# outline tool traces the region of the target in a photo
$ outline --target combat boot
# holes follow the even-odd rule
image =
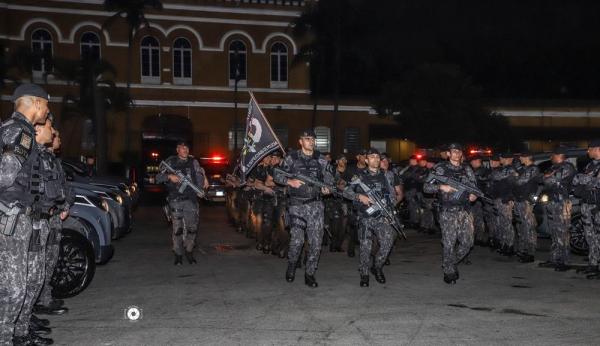
[[[445,273],[443,278],[445,283],[450,284],[456,284],[456,280],[458,279],[457,275],[455,273],[447,274]]]
[[[310,287],[313,288],[319,287],[315,277],[312,275],[305,274],[305,284]]]
[[[45,335],[49,335],[52,331],[52,329],[51,328],[38,325],[33,324],[35,323],[30,323],[29,332],[30,334]]]
[[[286,278],[286,281],[290,283],[294,281],[295,277],[295,272],[297,267],[295,263],[293,263],[289,262],[288,265],[285,278]]]
[[[29,338],[34,345],[51,345],[54,343],[53,339],[49,338],[42,337],[38,335],[34,334],[31,334],[30,333]]]
[[[188,259],[189,264],[193,264],[197,263],[197,262],[193,255],[193,252],[187,252],[187,250],[185,253],[187,261]]]
[[[369,275],[361,275],[360,278],[360,287],[369,287]]]
[[[33,323],[37,325],[45,326],[45,327],[49,325],[49,320],[47,319],[38,318],[38,317],[32,314],[30,318],[30,322]]]
[[[181,255],[179,255],[175,254],[175,258],[174,265],[181,265],[183,264],[182,260],[183,256]]]
[[[377,268],[373,267],[371,269],[372,274],[374,275],[377,282],[381,284],[385,284],[386,283],[386,279],[383,272],[381,268]]]
[[[56,315],[61,315],[68,312],[70,310],[69,309],[63,306],[58,305],[53,302],[47,306],[39,305],[34,305],[33,310],[32,312],[37,314]]]

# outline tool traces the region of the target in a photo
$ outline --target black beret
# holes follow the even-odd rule
[[[299,137],[309,137],[316,138],[316,136],[314,130],[312,128],[308,128],[306,129],[305,129],[301,132]]]
[[[181,139],[176,142],[177,146],[182,145],[187,146],[189,149],[190,145],[189,142],[186,140]]]
[[[528,150],[525,150],[521,152],[520,157],[530,157],[534,154],[532,152]]]
[[[48,93],[41,87],[35,84],[27,83],[18,86],[14,91],[12,97],[12,101],[15,102],[19,98],[25,96],[30,96],[42,98],[49,101],[50,97]]]
[[[367,150],[366,155],[368,155],[375,154],[380,155],[380,152],[375,148],[371,148]]]
[[[600,147],[600,139],[594,139],[589,142],[588,148]]]
[[[558,155],[562,155],[567,154],[569,148],[561,145],[561,146],[556,147],[553,151],[553,154]]]
[[[346,155],[342,153],[343,154],[339,154],[336,158],[336,160],[340,160],[344,159],[348,160],[347,159]]]
[[[474,155],[468,158],[470,159],[467,160],[472,161],[476,160],[480,160],[483,158],[479,155]]]
[[[447,151],[449,151],[453,149],[462,151],[463,149],[462,145],[458,143],[454,142],[455,143],[450,143],[447,147]]]
[[[386,160],[391,161],[391,159],[388,154],[384,152],[385,153],[382,153],[380,154],[381,160]]]
[[[363,149],[359,151],[358,154],[359,155],[367,155],[367,150],[365,149]]]

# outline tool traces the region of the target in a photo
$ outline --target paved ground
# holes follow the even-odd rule
[[[234,232],[227,224],[223,207],[204,207],[197,265],[172,266],[169,231],[158,206],[145,206],[136,211],[136,229],[127,237],[115,242],[116,254],[109,264],[99,267],[91,286],[80,295],[68,300],[69,314],[51,319],[55,341],[60,344],[84,345],[198,345],[202,344],[243,345],[333,344],[338,345],[438,345],[445,344],[552,345],[600,344],[600,280],[588,280],[572,272],[559,273],[530,264],[524,265],[491,253],[487,249],[477,248],[472,255],[473,265],[461,267],[461,279],[456,286],[443,284],[440,266],[440,244],[438,238],[408,231],[409,241],[401,243],[394,253],[391,266],[384,268],[389,282],[381,286],[372,279],[370,288],[359,288],[356,258],[352,259],[341,253],[323,252],[318,273],[319,289],[309,289],[300,279],[291,284],[284,281],[285,261],[253,250],[253,242]],[[132,305],[142,309],[142,318],[134,323],[126,319],[123,311]],[[538,257],[546,258],[547,252]]]

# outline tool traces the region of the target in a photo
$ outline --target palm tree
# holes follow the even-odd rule
[[[124,19],[128,27],[128,52],[127,59],[128,63],[127,74],[127,93],[130,93],[131,78],[132,52],[133,41],[136,30],[144,27],[149,27],[149,22],[144,14],[147,9],[162,10],[163,6],[161,0],[104,0],[104,6],[105,10],[116,13],[107,19],[103,25],[103,29],[107,29],[119,20]],[[125,161],[129,160],[130,156],[131,116],[129,108],[126,113],[125,132]]]

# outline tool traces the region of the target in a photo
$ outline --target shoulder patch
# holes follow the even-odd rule
[[[24,132],[22,132],[19,144],[21,146],[28,150],[31,149],[32,141],[32,137],[28,134]]]

